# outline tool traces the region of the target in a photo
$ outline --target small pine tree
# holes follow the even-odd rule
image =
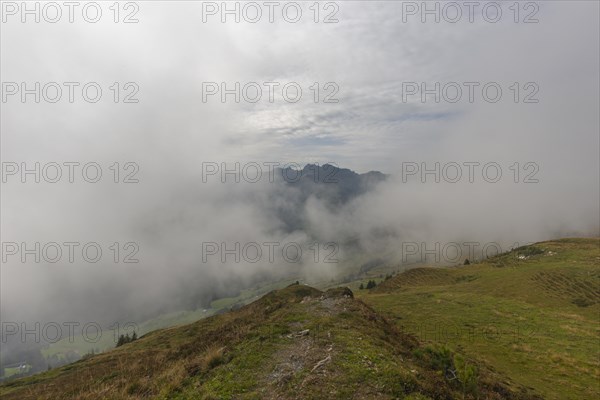
[[[470,265],[470,263],[469,259],[465,259],[464,264],[465,265]]]
[[[137,338],[137,333],[134,331],[131,338],[131,341],[133,341],[137,340],[138,336]]]
[[[362,282],[359,287],[360,290],[363,290],[364,288],[364,286]]]
[[[457,377],[462,387],[463,393],[463,399],[465,399],[467,393],[476,394],[477,390],[477,377],[478,373],[477,369],[474,365],[470,365],[462,356],[456,354],[453,359]]]

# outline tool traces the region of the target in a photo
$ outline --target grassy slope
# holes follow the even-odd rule
[[[322,398],[443,399],[462,398],[458,382],[449,383],[427,355],[415,356],[420,346],[413,337],[402,334],[394,326],[362,302],[351,297],[351,292],[341,289],[322,292],[304,285],[293,285],[287,288],[269,293],[259,300],[236,311],[214,316],[186,326],[159,330],[146,335],[137,341],[61,368],[0,386],[2,399],[132,399],[146,397],[169,399],[267,399],[286,398],[309,399]],[[513,392],[503,382],[507,380],[479,363],[479,391],[483,399],[534,399],[523,391]]]
[[[366,302],[395,322],[400,330],[414,333],[422,342],[441,343],[484,361],[516,382],[531,387],[548,399],[586,399],[600,398],[600,239],[568,239],[540,243],[488,260],[482,264],[443,269],[423,268],[408,271],[395,277],[368,294],[362,290],[358,295]]]
[[[211,302],[210,308],[205,310],[201,309],[190,311],[179,311],[163,314],[154,318],[136,324],[128,325],[125,330],[122,323],[120,332],[115,329],[105,329],[97,342],[92,343],[79,334],[72,338],[66,338],[51,344],[42,350],[43,357],[55,355],[63,359],[67,353],[73,351],[82,356],[92,351],[101,352],[114,348],[117,342],[118,334],[133,334],[133,326],[137,326],[137,334],[142,335],[158,329],[187,324],[227,310],[236,305],[244,305],[258,298],[271,290],[286,287],[296,279],[275,282],[242,291],[239,296],[219,299]]]
[[[462,398],[461,388],[456,380],[449,382],[440,370],[439,359],[423,345],[443,343],[479,367],[479,398],[532,398],[522,386],[529,386],[548,399],[571,399],[596,398],[599,394],[600,241],[579,239],[543,243],[475,265],[457,268],[411,270],[385,282],[375,292],[357,291],[363,301],[347,297],[339,290],[324,292],[300,285],[273,292],[237,311],[211,317],[188,325],[154,331],[130,344],[70,365],[0,386],[0,397],[8,399],[130,399],[146,397],[168,399],[261,398],[399,398],[415,399]],[[295,335],[308,328],[309,335]]]

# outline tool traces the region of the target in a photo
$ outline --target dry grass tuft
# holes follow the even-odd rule
[[[189,361],[186,366],[186,370],[190,376],[194,376],[208,371],[224,363],[225,361],[224,350],[225,352],[225,347],[219,347],[216,345],[212,345],[207,347],[203,353]]]

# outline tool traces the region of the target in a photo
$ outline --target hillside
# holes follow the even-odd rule
[[[400,331],[413,334],[423,342],[431,345],[442,344],[493,365],[494,369],[549,399],[588,399],[600,397],[600,239],[565,239],[526,246],[477,264],[452,268],[416,268],[397,275],[381,284],[369,293],[357,291],[360,298],[393,322]]]
[[[171,399],[245,399],[314,398],[365,399],[578,399],[597,398],[600,394],[600,320],[600,239],[563,239],[523,247],[477,264],[448,268],[414,268],[383,281],[373,290],[332,289],[325,291],[297,284],[273,291],[246,306],[187,325],[153,331],[126,345],[44,373],[0,385],[0,396],[4,399],[129,399],[148,398]],[[354,289],[359,281],[350,284]]]
[[[260,299],[235,311],[211,317],[189,325],[151,332],[134,342],[61,368],[3,385],[0,390],[3,399],[133,399],[137,398],[196,399],[234,398],[238,399],[315,398],[452,399],[478,392],[484,399],[531,399],[536,398],[498,374],[477,360],[467,360],[439,349],[422,347],[414,337],[402,333],[363,302],[354,298],[351,290],[340,288],[323,292],[305,285],[293,285],[284,289],[271,292]],[[476,371],[472,379],[460,372]]]

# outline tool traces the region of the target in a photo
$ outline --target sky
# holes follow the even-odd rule
[[[599,235],[599,108],[599,3],[588,1],[521,2],[517,12],[511,2],[478,2],[470,21],[469,9],[461,7],[461,18],[445,3],[427,2],[441,11],[439,23],[421,8],[421,2],[365,1],[307,2],[281,2],[269,22],[269,8],[259,1],[250,8],[239,2],[239,23],[233,14],[222,14],[222,2],[146,1],[119,4],[118,22],[111,2],[97,2],[102,16],[94,23],[96,9],[75,8],[70,24],[67,7],[58,2],[62,18],[53,24],[56,10],[39,3],[40,18],[22,13],[20,2],[3,2],[1,33],[1,156],[2,160],[1,227],[4,257],[0,274],[2,321],[97,320],[106,323],[145,308],[154,310],[178,297],[179,291],[204,289],[182,284],[194,272],[212,285],[234,278],[248,279],[258,272],[278,276],[276,262],[200,264],[201,242],[306,241],[316,237],[324,243],[358,238],[361,249],[399,259],[400,242],[498,241],[502,243],[529,242],[573,235]],[[264,184],[223,185],[215,174],[206,183],[206,163],[250,164],[330,163],[362,173],[374,170],[392,175],[386,185],[334,211],[312,198],[305,205],[306,228],[285,235],[269,210],[276,187]],[[7,243],[32,246],[57,242],[98,243],[104,253],[96,264],[76,256],[74,263],[22,260]],[[312,274],[333,273],[321,260],[306,267]],[[35,82],[40,82],[39,103],[31,93],[21,98],[23,88],[35,91]],[[40,162],[40,182],[21,170],[34,168]],[[441,182],[421,171],[434,168],[439,163]],[[55,163],[61,165],[61,179],[51,184]],[[240,101],[231,92],[222,99],[222,89],[234,90],[238,82]],[[452,167],[461,166],[461,179],[453,183]],[[72,183],[65,163],[75,163]],[[260,21],[252,23],[256,7],[262,11]],[[121,262],[132,254],[139,264]],[[103,91],[98,101],[93,102],[97,86]],[[467,163],[475,168],[471,183]],[[340,256],[355,253],[341,248]]]

